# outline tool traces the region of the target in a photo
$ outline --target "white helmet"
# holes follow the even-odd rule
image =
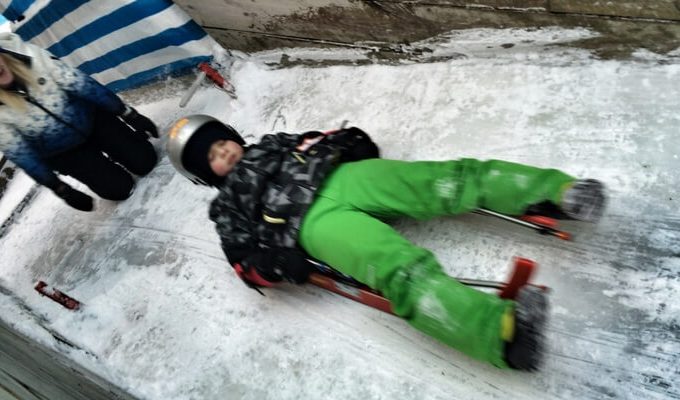
[[[230,128],[215,118],[207,115],[198,114],[182,118],[173,124],[168,133],[168,140],[166,145],[169,158],[174,167],[183,175],[196,184],[209,185],[204,180],[185,169],[182,159],[185,147],[195,132],[204,126],[209,123],[216,123],[222,125],[226,129]]]

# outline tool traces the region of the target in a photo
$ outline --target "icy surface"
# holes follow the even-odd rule
[[[137,107],[165,129],[177,118],[188,113],[207,113],[234,125],[250,142],[273,131],[294,132],[335,129],[345,119],[371,133],[387,158],[414,160],[468,157],[502,159],[561,169],[574,175],[602,179],[610,190],[610,205],[600,225],[564,224],[577,237],[573,243],[560,242],[487,217],[472,215],[423,222],[399,221],[396,225],[408,238],[435,251],[448,273],[458,277],[502,280],[513,255],[536,259],[542,267],[536,281],[553,287],[547,363],[541,372],[532,374],[500,370],[469,358],[415,331],[401,320],[310,286],[286,286],[260,295],[240,282],[224,259],[206,209],[214,191],[194,185],[173,170],[163,150],[164,140],[156,141],[163,158],[151,175],[139,181],[132,199],[119,204],[98,200],[95,213],[82,213],[69,208],[47,190],[42,190],[0,240],[0,318],[144,399],[602,399],[680,399],[680,216],[678,212],[680,177],[680,64],[677,57],[655,55],[640,51],[634,61],[599,61],[584,51],[552,45],[593,35],[586,30],[477,30],[452,33],[426,44],[448,60],[434,63],[274,69],[266,64],[284,53],[291,59],[322,55],[324,59],[364,59],[358,50],[285,50],[257,54],[234,63],[231,76],[239,99],[233,100],[215,88],[203,87],[184,110],[177,107],[182,93],[169,80],[166,96],[150,95]],[[81,312],[69,311],[39,295],[32,288],[36,280],[44,280],[85,303]],[[75,347],[58,342],[46,330],[67,338]]]

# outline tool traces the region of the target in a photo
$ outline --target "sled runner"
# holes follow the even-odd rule
[[[336,271],[325,264],[313,262],[317,268],[317,272],[312,273],[309,278],[309,283],[374,308],[392,314],[390,302],[378,292],[346,275]],[[502,282],[472,279],[456,278],[460,283],[474,287],[495,289],[499,290],[498,296],[505,299],[515,299],[520,288],[528,284],[537,266],[534,261],[524,258],[516,257],[514,262],[511,274],[507,282]],[[534,285],[546,290],[546,286]]]
[[[393,313],[389,301],[378,292],[348,276],[341,273],[322,263],[310,260],[317,267],[317,271],[310,275],[309,282],[317,286],[361,303],[388,313]],[[496,289],[500,298],[514,300],[521,287],[528,284],[547,290],[546,286],[530,284],[530,280],[537,266],[535,262],[525,258],[515,257],[512,269],[508,282],[502,282],[461,278],[454,278],[465,285],[481,288]],[[571,235],[558,229],[557,221],[549,217],[537,215],[527,215],[517,218],[485,209],[479,209],[474,212],[482,215],[493,216],[532,229],[539,233],[556,237],[563,240],[571,240]]]

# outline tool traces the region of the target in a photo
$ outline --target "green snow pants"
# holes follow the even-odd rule
[[[502,336],[502,319],[514,310],[514,302],[501,299],[493,294],[473,289],[446,275],[432,253],[409,242],[379,218],[405,216],[421,219],[464,213],[482,207],[510,215],[522,215],[528,206],[547,200],[559,204],[562,191],[576,179],[554,169],[543,169],[496,160],[482,162],[474,159],[437,162],[409,162],[380,159],[370,159],[342,165],[328,177],[306,215],[301,226],[299,242],[309,254],[338,270],[379,291],[391,302],[395,313],[404,318],[414,327],[471,356],[507,368],[504,358],[504,342]]]

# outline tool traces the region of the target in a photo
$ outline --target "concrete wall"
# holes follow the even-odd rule
[[[559,13],[571,13],[638,18],[661,19],[680,21],[680,1],[676,0],[620,0],[614,1],[570,0],[550,0],[547,11]]]
[[[188,0],[174,1],[225,47],[246,51],[254,51],[289,46],[327,45],[340,46],[351,46],[361,42],[381,45],[389,49],[390,45],[413,42],[451,30],[480,27],[536,27],[547,26],[586,27],[601,33],[600,37],[582,43],[583,47],[591,48],[604,57],[626,57],[634,48],[646,48],[654,52],[665,53],[680,46],[680,0],[617,1],[553,0],[382,0],[203,0],[199,2]]]
[[[64,355],[45,347],[18,333],[0,319],[0,399],[43,400],[136,400],[122,390],[66,358]]]

